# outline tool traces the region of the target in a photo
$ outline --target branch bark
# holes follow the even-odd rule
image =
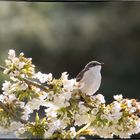
[[[48,91],[47,87],[42,85],[41,84],[30,80],[26,78],[22,78],[28,85],[32,85],[37,87],[45,91]],[[4,71],[6,68],[2,66],[0,66],[0,71]],[[48,85],[48,87],[49,87],[49,86]]]
[[[3,71],[6,69],[2,66],[0,66],[0,70]]]
[[[22,123],[27,124],[29,122],[27,121],[22,119],[15,114],[5,106],[5,104],[0,101],[0,107],[4,109],[6,112],[10,114],[15,118]]]
[[[26,124],[29,122],[27,121],[22,119],[15,114],[5,106],[5,104],[0,101],[0,107],[2,108],[7,112],[17,119],[19,121],[22,123]],[[22,78],[28,85],[32,85],[37,87],[45,91],[48,91],[47,87],[44,86],[36,82],[30,80],[26,78]],[[0,71],[4,71],[6,68],[2,66],[0,66]]]

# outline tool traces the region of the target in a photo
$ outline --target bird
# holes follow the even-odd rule
[[[84,68],[76,77],[76,81],[78,82],[79,88],[81,91],[82,92],[86,94],[87,95],[91,95],[95,94],[98,90],[100,86],[101,82],[101,71],[102,65],[105,63],[101,63],[97,61],[92,61],[88,63]]]

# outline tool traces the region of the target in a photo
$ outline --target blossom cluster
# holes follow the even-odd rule
[[[134,99],[124,99],[122,95],[115,95],[112,103],[106,105],[105,97],[101,94],[89,95],[80,91],[78,83],[75,78],[69,80],[67,72],[63,72],[59,79],[55,79],[51,73],[46,74],[39,72],[35,72],[35,67],[32,63],[31,58],[25,58],[23,53],[19,53],[21,54],[17,58],[14,50],[9,50],[9,55],[6,61],[6,67],[3,73],[9,75],[10,79],[9,81],[5,81],[2,86],[3,94],[0,95],[0,128],[1,132],[13,132],[17,138],[32,138],[53,139],[57,138],[62,139],[71,139],[75,138],[77,139],[84,138],[85,135],[90,135],[92,136],[97,135],[104,138],[113,138],[113,136],[117,136],[123,138],[129,138],[132,134],[136,134],[140,132],[140,120],[139,116],[140,110],[140,102]],[[43,107],[44,112],[43,117],[39,113],[40,107]],[[30,117],[34,112],[38,112],[33,120]],[[27,82],[29,78],[30,82]],[[5,105],[6,109],[3,107]]]
[[[16,57],[15,51],[13,50],[9,50],[9,51],[8,55],[9,53],[8,59],[5,60],[6,65],[6,69],[4,70],[4,74],[8,74],[12,77],[16,77],[20,76],[21,77],[25,77],[25,76],[30,78],[31,77],[33,76],[35,72],[34,71],[34,67],[35,67],[32,63],[32,58],[26,58],[24,57],[24,53],[20,53],[19,57]]]

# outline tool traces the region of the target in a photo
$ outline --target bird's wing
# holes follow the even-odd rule
[[[86,70],[84,68],[76,77],[76,81],[79,82],[83,77],[83,75]]]

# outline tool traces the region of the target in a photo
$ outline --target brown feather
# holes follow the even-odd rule
[[[83,74],[89,69],[83,69],[76,77],[76,81],[78,82],[83,78]]]

